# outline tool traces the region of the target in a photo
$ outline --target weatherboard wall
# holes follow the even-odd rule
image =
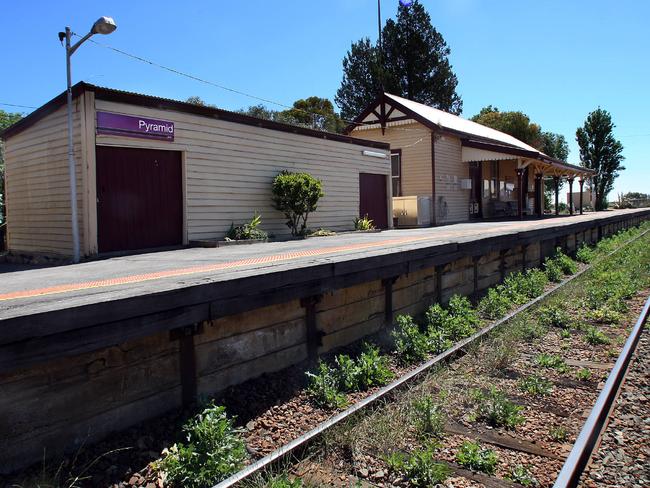
[[[35,254],[70,255],[72,251],[70,192],[68,162],[67,110],[64,106],[40,120],[22,132],[6,140],[4,149],[6,180],[6,202],[8,227],[7,238],[8,249],[15,253]],[[79,97],[73,101],[73,129],[77,184],[77,201],[81,242],[86,238],[83,225],[85,204],[84,192],[85,178],[85,167],[82,155],[82,132],[84,124],[85,97]]]
[[[402,155],[401,162],[401,192],[403,196],[430,196],[432,179],[431,164],[431,131],[421,124],[417,123],[391,125],[385,129],[385,134],[379,129],[368,129],[362,128],[356,129],[350,133],[351,136],[379,142],[390,143],[392,151],[400,150]]]
[[[173,142],[140,139],[97,134],[96,141],[98,145],[176,150],[183,152],[185,179],[184,185],[186,212],[185,241],[223,237],[233,222],[237,225],[249,221],[256,212],[262,215],[262,229],[279,236],[289,234],[285,217],[271,206],[271,184],[274,177],[282,170],[307,172],[322,181],[324,196],[319,202],[317,211],[310,215],[308,225],[312,229],[323,228],[340,231],[353,229],[353,219],[359,216],[359,172],[390,175],[390,162],[388,158],[364,156],[362,151],[387,152],[379,149],[231,122],[214,118],[167,110],[154,109],[97,99],[95,103],[96,110],[147,117],[175,122],[175,138]]]
[[[369,129],[361,127],[353,130],[350,135],[379,142],[389,143],[392,151],[401,149],[401,174],[402,196],[431,196],[434,183],[435,185],[435,197],[432,203],[432,215],[438,225],[442,224],[467,221],[469,217],[469,208],[470,190],[461,188],[461,180],[469,177],[468,163],[463,163],[461,142],[460,138],[449,135],[434,134],[435,163],[432,162],[432,131],[421,123],[407,121],[390,124],[383,134],[380,128]],[[432,165],[436,173],[432,180]]]

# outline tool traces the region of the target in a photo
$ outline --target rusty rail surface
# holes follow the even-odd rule
[[[578,486],[581,477],[588,464],[596,446],[608,423],[609,417],[622,386],[645,325],[650,314],[650,298],[649,296],[633,329],[626,342],[622,351],[610,373],[604,387],[601,392],[571,451],[564,464],[560,473],[555,481],[554,488],[572,488]]]

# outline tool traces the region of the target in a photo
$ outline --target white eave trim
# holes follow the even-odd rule
[[[468,147],[462,147],[462,161],[465,162],[488,161],[501,160],[514,160],[518,157],[510,154],[487,150]]]
[[[423,125],[413,119],[406,119],[408,120],[390,121],[386,122],[386,127],[392,127],[408,125],[417,124]],[[381,129],[381,125],[379,123],[358,125],[354,127],[353,131],[359,131],[366,130]]]

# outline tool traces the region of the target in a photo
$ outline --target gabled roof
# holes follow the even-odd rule
[[[383,93],[374,101],[344,131],[349,134],[353,131],[361,132],[366,129],[383,127],[392,122],[398,123],[408,120],[415,120],[435,131],[444,132],[460,137],[464,146],[484,149],[526,158],[532,158],[553,166],[558,169],[587,174],[595,173],[591,169],[569,164],[551,157],[531,146],[510,135],[453,114],[410,100],[388,93]]]
[[[394,95],[386,93],[387,98],[400,104],[423,117],[438,127],[455,131],[483,139],[487,139],[504,144],[516,147],[526,151],[539,152],[538,150],[510,135],[453,114],[413,101]]]
[[[258,118],[244,114],[206,106],[201,106],[186,102],[97,86],[83,82],[79,82],[72,87],[73,99],[86,92],[93,92],[96,99],[124,103],[151,108],[181,112],[223,120],[231,122],[302,135],[380,149],[389,149],[389,144],[375,141],[370,141],[339,134],[316,130]],[[0,133],[0,138],[6,139],[21,132],[43,118],[65,105],[67,100],[65,91]]]

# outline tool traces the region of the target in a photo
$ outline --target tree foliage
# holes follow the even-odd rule
[[[622,164],[624,158],[622,154],[623,148],[622,144],[614,137],[613,132],[614,125],[610,113],[603,109],[599,108],[588,115],[582,127],[577,128],[576,137],[579,147],[581,164],[586,167],[595,170],[596,174],[592,178],[592,190],[595,194],[595,210],[603,210],[607,208],[607,195],[613,188],[614,181],[625,168]]]
[[[286,225],[291,229],[292,236],[304,235],[307,229],[307,220],[309,214],[317,209],[317,204],[320,198],[324,195],[321,181],[306,173],[293,173],[285,170],[276,176],[273,182],[272,187],[273,201],[276,209],[282,211],[285,215],[287,219]]]
[[[568,158],[569,150],[568,144],[564,136],[560,134],[549,132],[542,132],[541,151],[545,154],[560,161],[567,162]]]
[[[343,60],[343,78],[335,98],[344,119],[353,119],[367,107],[382,89],[382,83],[385,91],[456,114],[462,113],[462,101],[456,90],[458,82],[448,58],[451,52],[443,37],[433,26],[429,15],[419,1],[415,0],[410,7],[399,4],[397,20],[388,19],[382,30],[383,44],[380,49],[367,38],[362,39],[352,44],[350,49]]]
[[[293,108],[280,112],[281,118],[291,121],[295,124],[331,132],[341,132],[344,127],[344,123],[336,113],[332,103],[329,99],[314,96],[303,99],[299,99],[293,103]]]
[[[334,110],[334,106],[329,99],[315,96],[312,96],[305,99],[300,99],[295,101],[290,109],[279,111],[271,109],[262,104],[250,106],[246,109],[239,109],[240,113],[267,120],[326,131],[339,133],[343,131],[345,124]]]
[[[199,106],[205,107],[216,108],[216,105],[206,103],[200,96],[191,96],[186,99],[186,103],[190,103]]]
[[[529,117],[521,111],[512,111],[502,112],[496,107],[489,105],[482,109],[479,113],[470,119],[473,121],[508,134],[533,147],[540,149],[543,144],[543,138],[541,128],[538,124],[532,123]]]
[[[5,219],[5,174],[4,151],[4,144],[1,138],[0,140],[0,224],[4,223]],[[11,113],[0,110],[0,130],[3,130],[18,121],[24,116],[20,113]]]
[[[274,110],[270,109],[262,104],[250,106],[246,109],[241,109],[237,112],[248,115],[262,119],[266,120],[277,121],[278,116],[279,112]]]

